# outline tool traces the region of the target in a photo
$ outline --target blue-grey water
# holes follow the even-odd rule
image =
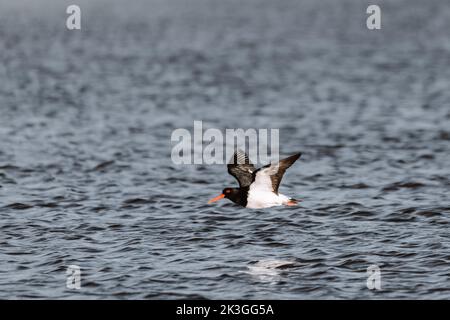
[[[382,10],[382,30],[366,29],[366,1],[177,0],[159,1],[77,1],[82,11],[81,30],[66,30],[66,7],[75,1],[8,1],[0,3],[0,298],[115,299],[177,299],[182,298],[267,299],[450,299],[450,33],[450,7],[447,1],[376,1]],[[302,150],[303,156],[287,172],[279,191],[303,200],[300,206],[255,210],[240,208],[225,200],[208,206],[207,201],[227,186],[237,185],[223,165],[174,165],[171,160],[171,132],[178,128],[192,129],[194,120],[202,120],[206,128],[279,128],[282,157]],[[81,267],[81,290],[66,288],[66,271],[69,264]],[[381,290],[368,290],[366,269],[373,264],[381,269]]]

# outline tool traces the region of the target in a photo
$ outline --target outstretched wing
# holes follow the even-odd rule
[[[301,156],[301,153],[297,153],[274,164],[270,164],[261,168],[255,172],[254,184],[252,184],[252,189],[260,191],[270,191],[278,194],[278,189],[285,171]]]
[[[235,177],[238,181],[241,188],[249,186],[253,181],[253,173],[257,170],[254,166],[250,161],[246,153],[239,149],[234,154],[227,166],[229,174]]]

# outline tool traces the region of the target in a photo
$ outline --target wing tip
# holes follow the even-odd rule
[[[287,158],[288,159],[293,159],[291,160],[295,161],[301,157],[302,156],[302,152],[298,152],[294,154]]]
[[[232,156],[228,163],[228,165],[241,165],[243,164],[252,165],[252,163],[247,153],[240,148],[235,148]]]

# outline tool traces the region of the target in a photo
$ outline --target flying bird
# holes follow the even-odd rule
[[[220,195],[212,199],[208,203],[210,204],[223,198],[227,198],[235,203],[248,208],[265,208],[282,205],[293,206],[300,201],[278,193],[278,189],[283,176],[285,172],[296,160],[300,158],[301,153],[297,153],[276,163],[273,163],[257,169],[250,161],[248,155],[241,150],[237,150],[230,161],[227,166],[229,174],[235,177],[239,183],[239,188],[225,188]]]

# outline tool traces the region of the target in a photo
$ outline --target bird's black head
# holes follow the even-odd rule
[[[236,203],[243,205],[243,201],[247,201],[245,197],[239,188],[227,188],[223,189],[222,194],[210,200],[208,203],[211,203],[219,200],[223,198],[226,198]]]
[[[237,189],[233,188],[225,188],[224,190],[223,188],[222,194],[223,194],[225,198],[229,198],[233,196],[237,191]]]

